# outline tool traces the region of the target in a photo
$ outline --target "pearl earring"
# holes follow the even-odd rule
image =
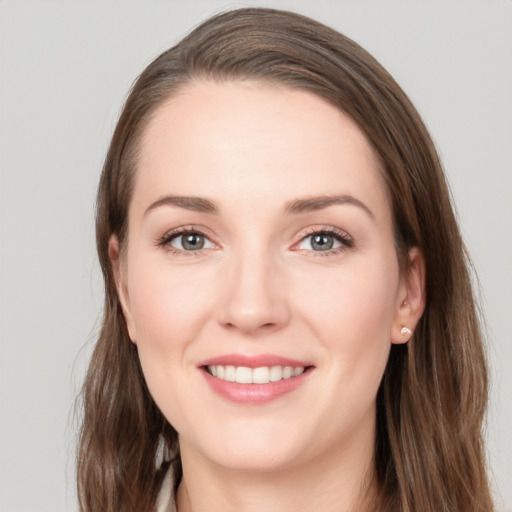
[[[412,334],[412,331],[408,328],[404,326],[401,330],[401,334],[404,335]]]

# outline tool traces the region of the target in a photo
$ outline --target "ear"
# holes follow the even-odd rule
[[[426,302],[425,285],[425,263],[423,255],[418,247],[414,247],[409,250],[408,256],[409,260],[407,268],[402,276],[397,297],[397,301],[395,315],[392,327],[391,338],[391,342],[395,344],[406,343],[412,337],[414,330],[424,311]]]
[[[112,235],[109,240],[109,245],[108,250],[114,276],[118,297],[121,305],[127,328],[129,336],[132,342],[136,344],[136,332],[135,323],[132,316],[129,296],[125,276],[125,272],[121,255],[119,240],[115,235]]]

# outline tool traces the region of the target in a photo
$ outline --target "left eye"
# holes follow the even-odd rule
[[[177,249],[184,251],[195,251],[207,248],[211,248],[214,247],[213,243],[205,236],[199,233],[187,233],[174,236],[169,243],[169,245]]]
[[[323,252],[331,250],[336,249],[343,246],[344,244],[341,236],[327,233],[317,233],[304,237],[298,245],[298,249],[307,250],[318,252]]]

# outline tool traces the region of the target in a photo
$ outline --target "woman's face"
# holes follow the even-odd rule
[[[390,205],[374,152],[357,126],[340,111],[311,93],[261,84],[197,82],[179,93],[158,110],[145,132],[130,206],[127,249],[120,261],[116,239],[111,239],[110,252],[115,266],[130,337],[136,343],[149,389],[160,409],[180,435],[181,451],[234,470],[267,470],[349,456],[358,461],[362,453],[372,456],[375,420],[375,399],[392,342],[408,341],[399,331],[405,324],[412,329],[408,296],[411,286],[400,274],[395,248]]]

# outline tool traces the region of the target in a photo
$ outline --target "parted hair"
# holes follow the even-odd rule
[[[416,245],[424,255],[426,270],[426,308],[409,343],[393,345],[377,397],[377,419],[374,461],[378,490],[375,509],[381,512],[490,512],[493,508],[488,482],[482,433],[488,390],[486,363],[480,318],[474,295],[469,258],[460,235],[442,166],[428,131],[411,102],[387,71],[366,51],[346,36],[309,18],[293,13],[269,9],[245,8],[216,15],[200,25],[176,45],[156,58],[135,81],[117,123],[103,168],[98,191],[96,217],[97,248],[105,285],[105,299],[102,324],[81,394],[82,419],[77,458],[78,493],[81,512],[152,512],[167,463],[160,464],[163,453],[180,460],[177,433],[159,410],[148,391],[140,365],[136,345],[130,342],[117,292],[108,247],[110,236],[117,235],[122,249],[126,241],[128,210],[137,164],[145,129],[157,109],[177,92],[196,80],[227,81],[252,81],[308,91],[320,97],[350,116],[364,133],[379,159],[392,209],[397,254],[402,272],[408,272],[408,249]]]

